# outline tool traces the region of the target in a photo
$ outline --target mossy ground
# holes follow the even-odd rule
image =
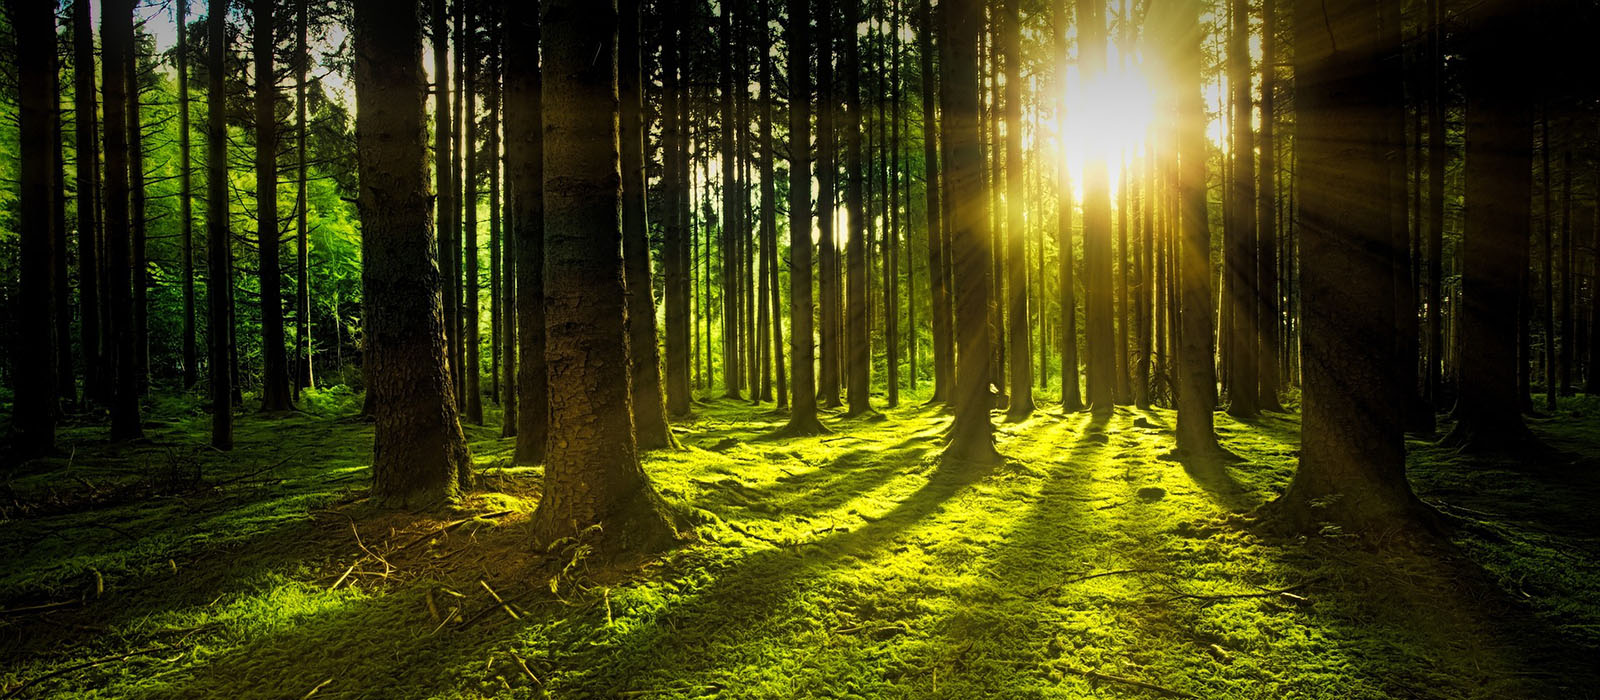
[[[1292,476],[1298,449],[1296,416],[1275,414],[1249,426],[1218,417],[1223,444],[1244,458],[1222,480],[1197,481],[1170,460],[1172,412],[1123,408],[1106,420],[1046,408],[1024,423],[999,423],[998,442],[1009,461],[991,469],[943,469],[937,458],[949,417],[908,397],[905,407],[856,419],[824,416],[834,434],[804,439],[773,439],[785,416],[737,401],[711,400],[677,428],[684,450],[649,454],[646,466],[663,496],[697,525],[698,540],[634,572],[591,570],[580,541],[548,553],[532,551],[525,523],[538,498],[538,468],[507,468],[511,445],[495,427],[467,428],[484,486],[456,511],[423,515],[372,512],[363,502],[371,427],[353,418],[359,398],[339,391],[308,394],[302,414],[240,417],[237,449],[226,455],[203,448],[208,420],[191,400],[167,396],[152,403],[145,443],[107,446],[104,424],[70,425],[61,439],[69,453],[8,468],[0,547],[0,693],[30,697],[234,698],[722,697],[1153,698],[1579,698],[1600,695],[1600,529],[1594,517],[1600,399],[1574,399],[1534,429],[1567,456],[1541,464],[1475,460],[1413,441],[1413,483],[1458,526],[1446,543],[1374,542],[1329,529],[1313,537],[1275,537],[1250,516]]]

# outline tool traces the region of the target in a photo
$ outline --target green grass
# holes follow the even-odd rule
[[[772,439],[785,416],[735,401],[709,401],[677,428],[685,449],[648,455],[646,467],[664,496],[698,523],[698,541],[634,572],[589,569],[581,546],[534,553],[525,522],[538,498],[539,468],[508,468],[510,446],[495,427],[468,428],[485,489],[453,513],[411,515],[374,512],[363,504],[371,426],[351,419],[360,397],[334,391],[309,396],[306,415],[240,417],[237,449],[226,456],[203,447],[208,419],[190,400],[166,395],[149,406],[148,443],[110,447],[100,423],[69,426],[62,440],[73,452],[12,469],[0,537],[7,564],[1,576],[0,694],[57,672],[20,692],[21,697],[246,698],[578,697],[1085,698],[1525,698],[1594,696],[1600,637],[1600,570],[1593,512],[1600,401],[1576,398],[1534,428],[1569,456],[1550,466],[1472,460],[1414,441],[1412,475],[1417,491],[1460,523],[1449,541],[1430,545],[1364,540],[1330,529],[1315,537],[1274,537],[1250,516],[1288,483],[1298,452],[1298,417],[1280,414],[1246,426],[1218,416],[1222,442],[1245,459],[1222,481],[1198,482],[1163,454],[1171,449],[1171,411],[1120,409],[1108,420],[1047,410],[1020,424],[998,423],[1006,464],[987,470],[940,468],[937,458],[948,417],[907,397],[906,407],[859,419],[824,416],[835,433],[812,439]],[[16,608],[61,603],[45,613]]]

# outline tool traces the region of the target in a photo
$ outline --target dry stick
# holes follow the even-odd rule
[[[323,688],[332,683],[333,678],[328,678],[315,686],[302,697],[302,700],[305,700],[315,695]]]
[[[1146,573],[1161,573],[1157,570],[1151,569],[1126,569],[1122,570],[1115,570],[1086,575],[1064,581],[1062,585],[1070,584],[1108,576],[1129,574]]]
[[[330,591],[337,589],[339,585],[343,583],[351,574],[355,570],[355,565],[353,562],[347,569],[329,588]]]
[[[1171,689],[1134,679],[1116,676],[1064,666],[1058,666],[1061,670],[1092,679],[1123,684],[1141,688],[1173,697],[1186,698],[1195,698],[1196,696],[1188,693]]]
[[[490,587],[486,580],[480,579],[479,583],[510,617],[514,620],[519,620],[520,618],[504,600],[499,595],[496,591]]]
[[[417,537],[393,551],[403,551],[415,545],[439,535],[444,534],[460,525],[480,519],[493,519],[508,515],[514,512],[510,509],[453,521]]]
[[[1289,595],[1293,591],[1306,587],[1321,579],[1314,578],[1282,589],[1267,590],[1257,593],[1203,595],[1199,594],[1181,593],[1166,599],[1162,602],[1171,602],[1182,599],[1191,599],[1205,601],[1215,601],[1233,599],[1266,598]]]
[[[0,610],[0,616],[23,615],[38,614],[72,607],[80,605],[82,601],[74,600],[64,601],[30,606]]]
[[[147,655],[178,648],[180,644],[171,644],[151,647],[114,656],[104,657],[67,666],[52,672],[39,676],[20,685],[0,697],[0,700],[4,700],[17,696],[23,691],[41,682],[79,670],[117,661],[124,660],[134,656]]]
[[[542,681],[540,681],[530,669],[523,658],[513,652],[510,656],[515,660],[522,671],[533,681],[537,684],[542,685]]]

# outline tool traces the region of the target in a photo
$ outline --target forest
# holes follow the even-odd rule
[[[1587,44],[1600,29],[1598,0],[0,0],[0,698],[883,698],[1600,699],[1600,78]]]

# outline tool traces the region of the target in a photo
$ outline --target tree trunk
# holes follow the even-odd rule
[[[212,427],[211,446],[220,450],[230,450],[233,444],[233,383],[230,370],[232,364],[231,311],[232,276],[228,206],[207,206],[207,247],[208,251],[207,308],[208,369],[211,399]],[[208,64],[207,69],[207,203],[228,203],[225,59],[226,53],[226,17],[228,0],[209,0],[207,27]]]
[[[1455,412],[1457,425],[1444,442],[1477,452],[1519,448],[1534,440],[1521,417],[1522,404],[1518,386],[1519,300],[1527,296],[1521,268],[1526,268],[1532,194],[1532,119],[1524,53],[1531,40],[1530,20],[1519,11],[1519,2],[1496,0],[1479,6],[1472,17],[1473,34],[1468,37],[1466,156],[1466,202],[1473,212],[1465,221],[1462,283],[1461,345],[1464,350],[1459,357],[1459,397]]]
[[[1088,357],[1088,401],[1095,413],[1103,415],[1113,410],[1116,360],[1113,296],[1111,239],[1112,229],[1107,161],[1109,154],[1100,146],[1088,151],[1085,167],[1084,200],[1084,264],[1085,274]],[[1081,45],[1081,75],[1088,81],[1106,72],[1106,50],[1104,0],[1078,0],[1078,28]]]
[[[456,352],[460,327],[457,318],[459,306],[456,296],[457,288],[450,283],[457,276],[452,268],[458,257],[453,251],[457,248],[454,235],[458,219],[458,208],[455,202],[453,127],[451,98],[452,90],[449,46],[450,42],[446,0],[429,0],[429,31],[432,49],[433,77],[435,204],[436,238],[443,310],[446,356],[449,367],[447,374],[459,399],[461,387],[455,378],[459,373],[461,361]]]
[[[506,48],[505,109],[507,180],[513,203],[510,238],[515,239],[518,380],[517,437],[514,459],[517,464],[535,464],[545,460],[548,416],[544,267],[545,243],[542,77],[539,50],[538,3],[510,3],[507,8],[506,35],[515,38]]]
[[[737,167],[739,160],[736,148],[735,130],[739,128],[736,110],[735,90],[742,84],[733,73],[732,56],[733,52],[735,0],[730,0],[721,4],[721,35],[719,59],[719,74],[721,81],[721,148],[720,152],[722,208],[720,222],[719,248],[721,255],[721,351],[723,363],[724,397],[740,398],[742,378],[739,354],[739,319],[740,313],[737,239],[740,208],[737,203]]]
[[[1277,200],[1276,182],[1277,174],[1275,122],[1276,117],[1277,59],[1276,43],[1277,25],[1277,12],[1275,0],[1262,0],[1263,30],[1261,72],[1262,79],[1260,113],[1260,167],[1257,216],[1257,271],[1260,337],[1259,341],[1258,398],[1260,410],[1279,412],[1284,411],[1279,399],[1280,371],[1280,322],[1278,260],[1277,256],[1278,238],[1275,215]]]
[[[1570,396],[1573,392],[1573,370],[1574,350],[1578,336],[1575,331],[1575,248],[1572,221],[1573,158],[1570,143],[1563,152],[1562,218],[1561,241],[1562,246],[1560,304],[1560,330],[1559,371],[1555,389],[1560,396]]]
[[[790,185],[789,189],[790,257],[790,295],[792,392],[789,421],[784,431],[791,435],[808,435],[826,432],[817,417],[817,397],[815,377],[812,281],[810,170],[810,114],[807,108],[811,100],[809,68],[811,42],[809,27],[809,0],[789,0],[789,15],[787,28],[790,120]],[[819,60],[824,67],[829,63],[826,30],[820,36]],[[819,2],[821,12],[828,12],[828,0]],[[819,91],[825,96],[825,87],[819,84]],[[825,187],[821,196],[831,196]]]
[[[502,363],[508,325],[506,320],[502,273],[504,269],[502,230],[503,219],[500,172],[501,165],[500,132],[500,75],[501,55],[500,44],[504,31],[499,19],[503,8],[499,3],[491,3],[486,23],[490,37],[489,73],[486,99],[489,113],[487,143],[489,190],[490,257],[491,373],[491,401],[504,406],[503,392],[504,369],[510,367],[512,361]]]
[[[955,418],[944,455],[945,461],[991,463],[1001,459],[994,445],[989,386],[991,357],[988,334],[990,238],[985,229],[983,200],[977,44],[983,5],[977,0],[942,0],[943,31],[940,44],[941,86],[945,119],[941,122],[942,138],[949,151],[946,172],[950,207],[951,251],[954,261],[956,331],[960,344],[956,357]]]
[[[1057,165],[1057,179],[1056,186],[1058,198],[1057,226],[1058,268],[1058,302],[1062,316],[1060,323],[1061,373],[1061,403],[1064,411],[1078,411],[1085,407],[1080,390],[1080,377],[1078,352],[1075,269],[1076,265],[1072,239],[1072,220],[1073,206],[1070,173],[1064,158]],[[1067,118],[1067,89],[1065,68],[1058,67],[1067,65],[1069,51],[1066,36],[1070,10],[1067,0],[1056,0],[1053,34],[1058,68],[1058,122],[1064,123]]]
[[[839,275],[839,255],[835,222],[837,151],[833,118],[837,107],[833,73],[836,45],[833,28],[834,15],[833,0],[818,0],[818,68],[817,99],[818,159],[817,176],[819,187],[818,211],[819,247],[818,253],[820,312],[820,401],[825,408],[840,407],[840,370],[842,363],[840,304],[842,291]]]
[[[918,48],[921,85],[921,108],[925,178],[926,216],[934,386],[932,402],[945,402],[949,397],[954,365],[951,322],[950,293],[946,284],[945,265],[943,206],[941,195],[943,187],[939,156],[939,130],[936,117],[936,80],[933,58],[935,27],[930,0],[918,0]]]
[[[553,0],[544,3],[540,24],[546,31],[543,59],[550,73],[543,85],[543,103],[550,105],[545,149],[547,258],[545,295],[549,369],[551,441],[542,497],[532,518],[536,541],[543,546],[563,537],[593,538],[603,557],[652,553],[671,545],[677,537],[664,505],[640,466],[634,441],[628,370],[625,288],[620,250],[622,239],[617,103],[617,10],[615,1]]]
[[[93,29],[88,2],[74,2],[72,11],[73,33],[74,110],[76,159],[76,222],[78,233],[79,340],[82,353],[85,403],[104,399],[106,395],[104,363],[110,361],[101,346],[101,247],[104,241],[99,234],[98,208],[96,203],[99,186],[100,157],[95,89]]]
[[[191,152],[187,24],[188,0],[176,0],[176,61],[178,89],[179,153],[179,196],[181,276],[182,282],[182,358],[183,388],[190,389],[198,382],[198,349],[196,340],[195,277],[193,232]],[[80,228],[83,217],[80,211]]]
[[[1230,170],[1229,190],[1226,204],[1225,249],[1226,286],[1231,327],[1227,337],[1229,414],[1237,419],[1252,420],[1259,415],[1258,356],[1260,325],[1257,320],[1257,247],[1254,151],[1254,137],[1251,119],[1253,105],[1248,47],[1249,17],[1246,0],[1233,0],[1232,27],[1229,37],[1228,80],[1232,95]]]
[[[111,437],[115,442],[142,437],[140,413],[140,388],[134,308],[131,296],[132,274],[130,215],[129,151],[127,121],[128,93],[127,89],[128,63],[131,59],[132,5],[128,0],[110,0],[102,6],[101,23],[102,53],[102,99],[104,104],[106,169],[105,197],[106,217],[106,298],[109,303],[109,326],[115,371],[114,396],[111,408]]]
[[[438,295],[440,276],[432,256],[436,246],[428,214],[425,126],[425,86],[421,60],[422,33],[416,0],[398,4],[392,0],[357,0],[355,19],[358,160],[361,174],[359,203],[362,223],[370,390],[376,394],[372,498],[382,508],[428,509],[458,499],[472,463],[458,420],[446,356],[443,314]]]
[[[693,322],[690,312],[693,258],[691,248],[687,200],[689,183],[687,178],[688,162],[687,135],[681,114],[687,109],[686,84],[680,74],[684,52],[682,48],[686,33],[679,3],[664,13],[662,57],[663,106],[662,207],[666,213],[663,225],[663,255],[665,323],[666,408],[670,415],[681,417],[690,414],[692,403],[691,377]]]
[[[46,454],[54,448],[56,414],[56,342],[70,342],[69,338],[56,339],[53,314],[67,311],[54,308],[55,244],[53,190],[54,150],[58,143],[52,123],[55,113],[55,18],[51,4],[25,0],[10,0],[7,4],[16,42],[16,77],[18,84],[18,126],[20,158],[20,188],[18,223],[20,281],[17,300],[17,324],[12,360],[13,397],[12,410],[13,452],[20,458]]]
[[[1032,385],[1032,365],[1030,357],[1027,260],[1025,250],[1026,226],[1024,218],[1024,203],[1026,199],[1022,153],[1023,126],[1022,121],[1022,63],[1019,0],[1007,0],[1003,11],[1001,41],[1006,77],[1004,92],[1006,135],[1006,190],[1007,220],[1006,239],[1009,250],[1006,267],[1007,279],[1010,382],[1008,418],[1013,421],[1023,420],[1033,412]]]
[[[1436,411],[1442,406],[1441,386],[1445,352],[1443,272],[1445,209],[1444,179],[1449,147],[1446,138],[1443,74],[1443,17],[1442,0],[1428,0],[1427,10],[1429,27],[1427,53],[1429,72],[1427,77],[1428,111],[1428,199],[1427,289],[1426,306],[1428,311],[1425,392],[1430,410]]]
[[[263,367],[261,394],[263,412],[291,409],[283,314],[277,203],[277,126],[275,110],[277,90],[273,64],[275,40],[274,0],[256,0],[253,4],[255,22],[253,39],[255,88],[253,104],[256,142],[255,164],[257,237],[259,250],[259,278]]]
[[[1173,329],[1177,336],[1177,452],[1190,464],[1204,464],[1222,455],[1213,426],[1215,374],[1214,367],[1213,309],[1209,259],[1211,239],[1206,200],[1206,122],[1202,83],[1203,54],[1201,33],[1197,30],[1199,13],[1198,0],[1180,0],[1173,5],[1174,16],[1162,18],[1171,26],[1170,42],[1174,43],[1172,65],[1179,90],[1176,99],[1177,194],[1179,209],[1179,239],[1177,243],[1178,317]]]
[[[468,38],[461,43],[465,59],[459,68],[464,88],[460,94],[464,116],[460,125],[464,163],[462,172],[464,224],[462,239],[464,246],[463,302],[464,352],[464,409],[468,420],[476,425],[483,425],[481,378],[482,370],[481,353],[478,241],[477,76],[479,65],[475,41],[477,16],[472,0],[457,0],[463,7],[461,14]]]
[[[676,447],[667,419],[661,381],[646,214],[645,129],[643,114],[640,0],[619,0],[621,22],[618,41],[620,113],[620,150],[622,181],[622,242],[627,292],[628,344],[631,366],[631,394],[637,443],[640,450]]]
[[[866,220],[868,216],[864,199],[865,164],[862,143],[862,129],[868,126],[862,118],[860,39],[854,32],[846,32],[846,63],[849,71],[846,90],[847,132],[847,177],[846,194],[849,223],[849,237],[846,255],[846,309],[847,391],[850,415],[857,415],[871,410],[870,397],[871,356],[867,308],[870,303],[867,285],[868,270]],[[847,0],[845,27],[855,27],[860,23],[861,0]]]
[[[128,96],[127,115],[130,227],[133,322],[136,383],[140,397],[148,393],[149,377],[149,313],[148,294],[150,283],[149,275],[148,240],[141,84],[138,63],[137,37],[130,24],[125,65]]]
[[[1391,531],[1397,524],[1414,523],[1420,507],[1405,478],[1403,400],[1412,387],[1402,386],[1396,351],[1396,286],[1392,258],[1400,254],[1394,232],[1391,197],[1405,194],[1388,175],[1393,133],[1388,122],[1404,113],[1399,88],[1401,76],[1390,48],[1399,46],[1399,26],[1382,26],[1374,0],[1296,1],[1295,20],[1300,203],[1303,258],[1317,263],[1303,267],[1304,446],[1299,467],[1285,495],[1276,504],[1277,513],[1296,529],[1315,531],[1329,521],[1356,531]]]
[[[308,44],[309,0],[296,0],[297,19],[296,44],[296,109],[297,195],[296,200],[297,280],[296,301],[297,339],[294,364],[296,368],[293,388],[297,395],[300,389],[314,387],[312,322],[309,278],[308,201],[307,176],[307,75],[310,59]]]

